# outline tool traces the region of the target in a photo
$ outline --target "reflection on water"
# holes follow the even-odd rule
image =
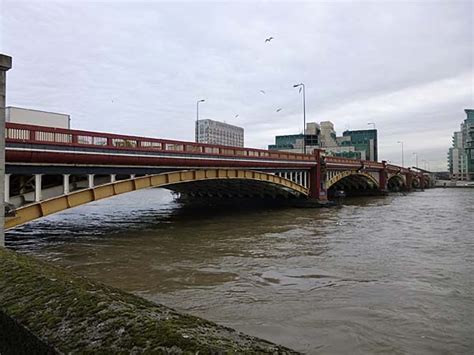
[[[7,246],[41,257],[79,273],[173,307],[308,353],[473,353],[474,277],[474,190],[439,189],[402,195],[347,200],[341,207],[327,209],[255,208],[183,208],[164,190],[154,189],[129,194],[70,210],[21,227],[7,234]]]

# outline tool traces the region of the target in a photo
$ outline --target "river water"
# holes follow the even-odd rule
[[[153,189],[120,196],[74,209],[25,225],[7,234],[7,247],[42,258],[81,274],[172,307],[310,354],[355,354],[378,353],[403,354],[474,354],[474,189],[438,189],[381,197],[348,199],[339,207],[325,209],[261,208],[184,208],[164,190]]]

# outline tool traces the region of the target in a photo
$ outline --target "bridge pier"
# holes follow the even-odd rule
[[[421,190],[425,189],[426,185],[425,187],[425,180],[423,175],[421,175],[420,177],[419,175],[420,184],[420,188]]]
[[[319,201],[327,201],[327,190],[326,192],[323,176],[325,173],[325,166],[321,156],[319,150],[315,150],[315,158],[317,162],[317,166],[312,168],[311,169],[309,175],[309,180],[310,198],[315,199]]]
[[[383,192],[387,190],[387,173],[386,166],[387,162],[384,160],[383,162],[382,160],[383,167],[379,172],[379,189]]]
[[[410,191],[412,188],[413,180],[413,176],[411,171],[410,170],[408,174],[406,174],[406,185],[405,187],[406,191]]]

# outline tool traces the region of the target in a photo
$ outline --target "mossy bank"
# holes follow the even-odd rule
[[[67,272],[59,268],[33,258],[0,248],[0,354],[19,353],[174,353],[297,353],[291,350],[194,316],[182,314],[168,307],[150,302],[139,297]]]

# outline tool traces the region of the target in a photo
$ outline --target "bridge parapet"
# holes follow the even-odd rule
[[[407,174],[411,172],[412,171],[408,168],[400,167],[395,165],[389,164],[387,164],[387,171],[391,173],[400,173]]]
[[[232,147],[199,143],[153,138],[86,131],[65,129],[12,123],[6,123],[6,139],[7,143],[26,143],[46,145],[54,145],[76,147],[93,147],[108,150],[129,150],[151,152],[163,151],[169,153],[197,155],[205,156],[207,155],[231,157],[247,157],[255,159],[270,159],[314,162],[314,156],[308,154],[292,153],[249,148]]]
[[[305,154],[249,148],[232,147],[163,139],[29,125],[10,123],[6,123],[6,154],[7,166],[5,199],[8,203],[10,195],[15,197],[15,206],[19,205],[16,200],[39,202],[42,198],[42,186],[49,187],[47,193],[61,191],[60,184],[63,180],[64,194],[69,194],[70,183],[75,186],[84,185],[83,177],[87,176],[87,186],[92,187],[95,175],[102,180],[106,174],[112,183],[117,175],[149,175],[162,174],[185,170],[220,169],[250,170],[257,172],[263,172],[290,180],[308,189],[307,194],[311,199],[326,200],[328,189],[365,189],[372,193],[377,189],[381,191],[387,190],[387,185],[402,184],[409,188],[415,183],[421,187],[428,185],[421,173],[387,163],[327,156],[322,158],[320,149],[311,154]],[[398,179],[390,181],[393,176],[402,176],[402,182]]]
[[[352,159],[337,157],[325,157],[326,164],[331,165],[356,166],[364,166],[365,168],[376,169],[382,169],[384,168],[384,164],[380,162],[368,161],[366,160]]]

